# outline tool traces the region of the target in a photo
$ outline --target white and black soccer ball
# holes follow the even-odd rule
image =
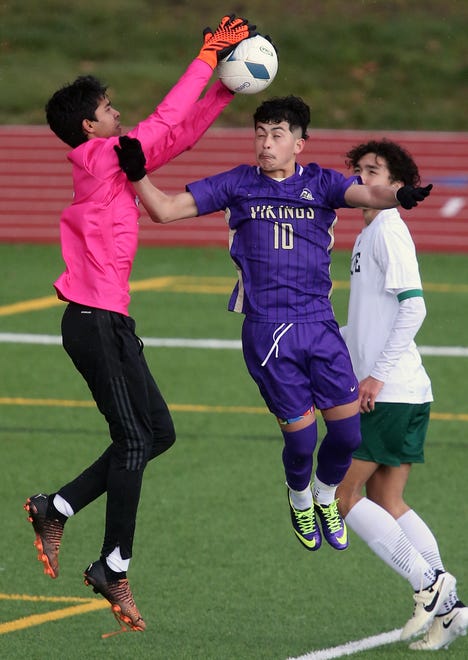
[[[218,63],[217,68],[218,77],[228,89],[234,92],[244,94],[253,94],[263,91],[274,81],[278,68],[278,58],[274,46],[264,37],[259,35],[241,41],[229,55]]]

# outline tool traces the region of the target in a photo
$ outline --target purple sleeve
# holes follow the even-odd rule
[[[344,198],[345,192],[351,185],[362,184],[362,180],[359,176],[355,175],[347,178],[339,172],[331,169],[322,169],[322,175],[324,187],[328,190],[327,198],[330,208],[336,209],[341,208],[350,208]]]
[[[198,215],[206,215],[217,211],[226,209],[230,204],[236,187],[234,183],[238,179],[238,174],[244,166],[240,166],[231,170],[224,172],[190,183],[186,185],[186,190],[191,193],[194,198],[198,211]]]

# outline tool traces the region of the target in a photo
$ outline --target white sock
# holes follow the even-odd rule
[[[441,557],[437,541],[431,530],[425,522],[414,510],[411,509],[398,518],[398,523],[412,543],[431,566],[435,569],[445,571],[444,565]],[[437,611],[438,614],[444,614],[450,611],[458,600],[457,590],[453,589],[445,601],[443,601]]]
[[[411,543],[395,519],[383,508],[366,498],[362,498],[359,502],[354,505],[345,519],[346,524],[367,543],[370,548],[388,565],[400,575],[408,580],[415,591],[426,588],[434,582],[436,576],[435,571]]]
[[[106,562],[109,568],[115,572],[125,572],[128,570],[130,559],[122,559],[119,545],[106,557]]]
[[[336,485],[331,486],[326,484],[322,482],[315,476],[312,488],[313,497],[316,502],[323,505],[328,505],[332,503],[335,499],[335,495],[337,487]]]
[[[60,495],[56,494],[53,500],[53,504],[57,510],[63,515],[67,517],[70,517],[74,515],[74,511],[68,502]]]
[[[411,509],[397,519],[397,522],[408,538],[417,549],[433,568],[443,571],[445,570],[440,554],[437,542],[431,530],[424,521],[414,510]]]
[[[295,509],[302,511],[311,508],[312,504],[312,495],[311,491],[310,486],[305,489],[301,491],[297,491],[292,489],[288,486],[292,503]]]

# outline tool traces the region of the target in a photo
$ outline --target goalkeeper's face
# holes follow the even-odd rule
[[[83,122],[83,127],[89,139],[94,137],[107,138],[121,135],[120,112],[113,107],[109,98],[105,95],[99,102],[95,112],[95,120],[85,119]]]

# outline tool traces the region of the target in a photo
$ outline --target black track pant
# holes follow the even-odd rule
[[[117,313],[70,303],[65,310],[62,321],[63,346],[86,381],[100,411],[108,422],[112,443],[98,459],[75,479],[57,491],[72,507],[75,513],[107,491],[106,526],[101,556],[106,556],[119,545],[123,559],[132,557],[132,547],[143,472],[148,461],[167,450],[175,442],[175,432],[169,410],[150,372],[143,354],[143,344],[135,334],[135,324],[132,318]]]

